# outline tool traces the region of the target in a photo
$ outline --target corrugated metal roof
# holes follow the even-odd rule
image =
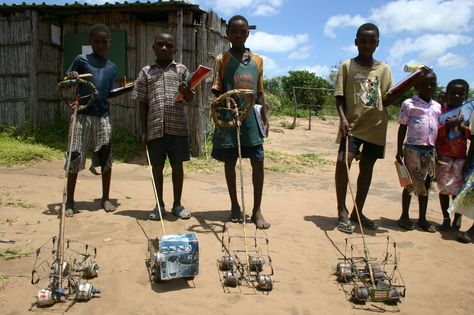
[[[86,10],[124,9],[138,10],[145,9],[157,9],[186,8],[195,11],[205,12],[199,8],[199,5],[193,4],[186,1],[173,0],[167,1],[160,0],[152,2],[151,1],[143,2],[138,1],[132,2],[125,1],[123,2],[106,2],[103,4],[94,4],[74,2],[72,3],[66,3],[63,5],[55,4],[39,3],[31,2],[33,3],[9,4],[4,3],[0,4],[0,11],[6,11],[23,10],[34,9],[42,11],[60,11],[62,12],[81,9]]]

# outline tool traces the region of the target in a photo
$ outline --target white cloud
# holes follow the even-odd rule
[[[305,70],[313,73],[317,76],[323,77],[327,77],[330,71],[330,67],[325,65],[299,65],[301,66],[292,67],[287,70]]]
[[[301,60],[305,59],[309,57],[311,53],[311,46],[304,46],[292,52],[288,55],[288,59],[293,60]]]
[[[467,59],[461,56],[452,53],[448,53],[438,58],[438,64],[440,67],[457,69],[467,67],[468,63]]]
[[[326,36],[336,38],[335,28],[353,27],[357,27],[368,21],[373,21],[381,30],[382,36],[386,33],[396,33],[405,31],[417,33],[418,32],[435,32],[458,33],[469,31],[472,27],[472,20],[474,17],[474,1],[470,0],[398,0],[389,2],[385,5],[371,9],[371,14],[366,17],[358,15],[353,16],[349,15],[338,15],[332,16],[326,21],[324,32]]]
[[[337,15],[335,16],[331,16],[328,20],[325,25],[324,32],[325,35],[329,37],[335,38],[336,36],[334,29],[340,27],[344,27],[357,26],[357,27],[366,22],[366,19],[359,15],[354,16],[346,15]]]
[[[251,33],[246,42],[246,46],[253,50],[257,52],[267,52],[271,53],[278,52],[286,52],[294,50],[301,45],[307,43],[309,40],[309,36],[306,34],[298,34],[289,36],[287,35],[276,35],[258,31],[254,33]]]
[[[259,16],[267,16],[274,15],[278,12],[276,8],[265,4],[264,4],[257,6],[253,12],[254,15]]]
[[[352,57],[357,55],[358,54],[358,50],[356,45],[355,47],[354,43],[353,45],[345,46],[340,49],[346,54]]]
[[[271,58],[265,55],[259,55],[263,60],[264,69],[265,73],[268,72],[270,72],[271,73],[280,68],[274,59]]]
[[[229,15],[240,14],[245,8],[253,15],[258,15],[262,16],[275,15],[283,4],[283,0],[194,0],[190,2],[201,4],[217,12],[225,15]]]
[[[395,63],[400,62],[406,54],[414,53],[418,55],[416,59],[421,61],[421,63],[428,64],[445,54],[448,49],[461,45],[465,45],[472,42],[472,38],[467,36],[455,34],[450,34],[446,35],[442,34],[428,34],[413,38],[409,37],[402,40],[397,40],[391,48],[390,53],[389,60]]]
[[[369,19],[374,21],[380,28],[382,33],[395,33],[404,31],[415,32],[429,31],[436,32],[459,33],[470,29],[470,22],[474,14],[474,1],[470,0],[400,0],[389,2],[384,6],[372,9]]]

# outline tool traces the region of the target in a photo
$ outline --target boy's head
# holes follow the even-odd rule
[[[378,27],[374,24],[370,23],[365,23],[358,28],[356,35],[355,44],[357,47],[359,52],[359,56],[365,58],[372,58],[373,54],[378,46],[379,42],[379,31]]]
[[[462,104],[468,97],[469,88],[469,84],[465,80],[461,79],[456,79],[449,82],[446,89],[446,99],[447,107],[450,108],[456,107]]]
[[[431,71],[425,74],[422,74],[417,81],[415,85],[415,87],[418,92],[418,94],[422,99],[427,100],[431,100],[436,90],[437,86],[437,77],[435,73]]]
[[[227,27],[227,36],[233,47],[238,48],[243,48],[246,41],[249,35],[249,27],[248,20],[244,17],[240,15],[234,15],[229,21]]]
[[[96,24],[91,27],[89,34],[89,42],[94,53],[102,57],[105,57],[108,50],[110,46],[111,39],[111,35],[110,30],[106,25],[102,24]]]
[[[161,32],[156,35],[154,40],[153,49],[158,60],[163,61],[168,61],[172,60],[174,55],[176,51],[175,44],[175,39],[173,35],[169,33]]]

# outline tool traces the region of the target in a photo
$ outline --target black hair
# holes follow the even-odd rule
[[[469,92],[469,85],[466,80],[460,79],[454,79],[449,82],[446,88],[446,93],[448,93],[449,89],[456,85],[463,85],[466,90],[466,94],[470,93]]]
[[[154,41],[156,42],[156,41],[160,35],[166,35],[170,36],[173,40],[173,44],[175,41],[175,36],[172,34],[168,32],[159,32],[157,33],[156,33],[154,37]]]
[[[240,15],[236,15],[232,17],[231,17],[228,22],[226,32],[229,33],[231,26],[235,21],[242,21],[246,24],[247,28],[249,25],[248,21],[244,16]]]
[[[94,24],[91,28],[89,34],[89,40],[93,39],[92,38],[92,37],[101,32],[103,32],[107,34],[109,38],[111,37],[111,33],[109,28],[106,25],[102,24]]]
[[[362,24],[358,29],[356,34],[356,38],[358,38],[361,32],[362,33],[364,31],[375,31],[377,35],[377,37],[378,39],[380,35],[378,27],[375,24],[371,23],[364,23],[366,24]]]

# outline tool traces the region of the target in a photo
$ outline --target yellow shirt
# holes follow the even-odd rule
[[[350,126],[351,135],[365,141],[383,146],[385,145],[388,120],[388,115],[386,109],[383,105],[383,97],[389,90],[393,83],[390,69],[388,65],[382,62],[377,61],[370,67],[361,66],[352,59],[341,62],[335,88],[334,96],[344,96],[345,102],[345,114]],[[339,127],[337,139],[338,143],[341,138],[341,133]]]

